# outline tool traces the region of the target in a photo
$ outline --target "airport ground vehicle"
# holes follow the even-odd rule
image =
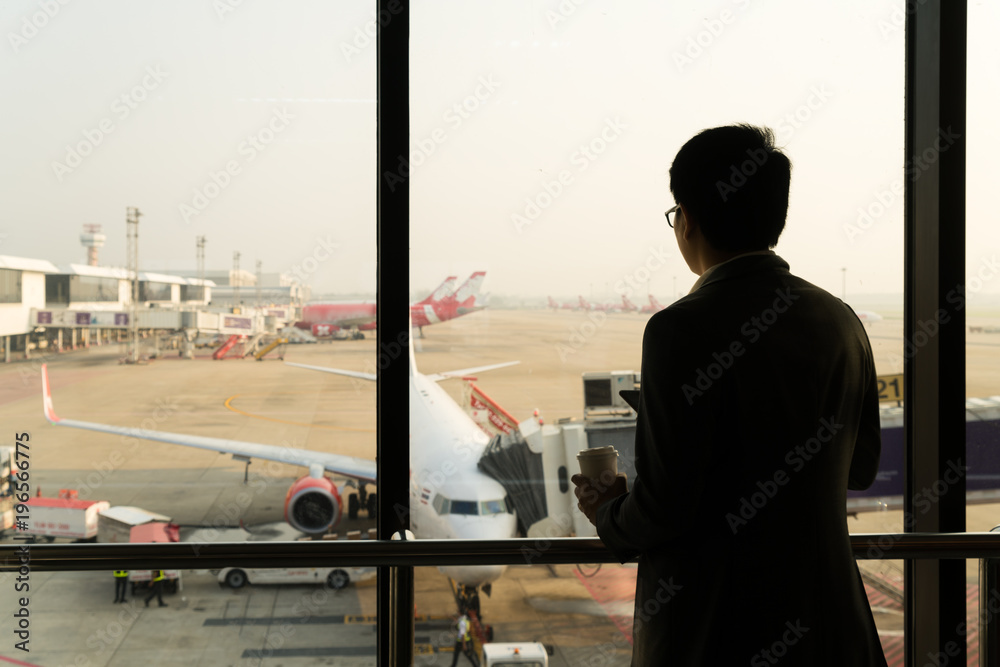
[[[40,538],[51,541],[57,538],[67,538],[79,541],[95,541],[98,530],[98,516],[100,512],[109,508],[110,504],[106,501],[91,501],[79,500],[75,490],[61,489],[57,498],[41,497],[33,497],[24,503],[28,509],[27,527],[22,533],[36,539]]]
[[[324,584],[334,589],[341,589],[351,583],[374,577],[376,570],[370,567],[348,567],[344,568],[226,568],[211,571],[217,576],[219,582],[233,588],[240,588],[246,584]]]
[[[483,644],[483,664],[487,667],[548,667],[548,652],[543,644],[536,642],[526,642],[524,643],[489,643]]]

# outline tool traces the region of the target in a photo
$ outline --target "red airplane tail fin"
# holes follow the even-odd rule
[[[452,295],[455,291],[455,284],[457,280],[457,276],[449,276],[434,290],[427,297],[418,302],[414,305],[423,305],[437,302]]]
[[[484,271],[476,271],[453,293],[452,298],[461,305],[471,304],[475,302],[475,298],[480,295],[480,289],[486,274]]]

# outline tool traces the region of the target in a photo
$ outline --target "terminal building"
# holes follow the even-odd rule
[[[0,336],[5,363],[18,356],[27,357],[35,350],[63,350],[125,341],[130,324],[133,285],[129,272],[123,268],[75,264],[59,267],[46,260],[0,255]],[[136,315],[140,336],[183,337],[192,340],[199,335],[254,335],[272,333],[295,322],[300,312],[304,289],[296,283],[266,288],[266,296],[254,284],[256,277],[248,273],[245,277],[251,284],[243,289],[238,304],[232,294],[240,288],[227,284],[220,288],[213,279],[163,273],[139,272]]]

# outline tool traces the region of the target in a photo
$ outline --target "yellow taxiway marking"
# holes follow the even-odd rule
[[[326,426],[317,424],[293,421],[280,419],[258,415],[242,410],[232,405],[232,401],[243,395],[242,392],[231,396],[225,400],[224,404],[227,409],[247,417],[285,424],[333,430],[347,431],[366,432],[375,433],[376,429],[366,429],[346,427]]]

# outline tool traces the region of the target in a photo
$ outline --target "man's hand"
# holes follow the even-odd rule
[[[577,474],[570,479],[576,485],[575,494],[578,500],[578,508],[583,512],[590,522],[596,526],[596,513],[598,508],[605,503],[627,493],[627,477],[623,472],[612,478],[610,471],[605,471],[601,478],[596,480]]]

